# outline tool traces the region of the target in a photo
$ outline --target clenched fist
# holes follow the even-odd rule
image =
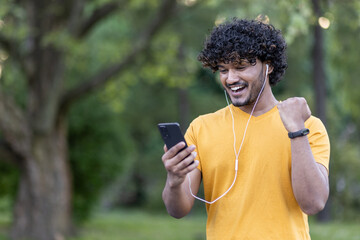
[[[306,98],[298,97],[294,97],[286,100],[278,104],[278,108],[280,115],[282,121],[285,127],[288,132],[294,132],[303,129],[305,121],[311,116],[311,112],[309,107],[305,99]]]

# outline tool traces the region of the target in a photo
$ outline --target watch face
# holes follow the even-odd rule
[[[309,132],[309,129],[306,128],[302,130],[302,135],[304,136],[308,134],[309,134],[310,130]]]
[[[300,131],[292,132],[288,133],[288,136],[291,138],[295,138],[300,136],[304,136],[308,134],[309,134],[310,130],[309,132],[309,129],[305,128],[305,129],[298,130]]]

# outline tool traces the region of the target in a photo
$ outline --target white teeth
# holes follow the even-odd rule
[[[240,89],[244,88],[244,86],[239,87],[241,86],[236,86],[231,88],[232,91],[236,91]]]

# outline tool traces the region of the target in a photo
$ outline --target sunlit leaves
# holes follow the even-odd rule
[[[109,82],[105,87],[104,91],[100,94],[102,101],[110,106],[113,110],[114,111],[118,113],[123,112],[127,100],[131,94],[131,87],[138,84],[139,80],[139,76],[138,76],[132,72],[137,71],[132,68],[130,68],[134,71],[126,71],[126,72],[119,77],[115,78],[114,81]]]

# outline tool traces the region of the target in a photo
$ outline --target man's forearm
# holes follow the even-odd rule
[[[323,209],[328,198],[329,192],[329,186],[327,172],[323,166],[315,162],[307,137],[305,136],[292,139],[291,141],[292,163],[292,170],[291,174],[293,191],[296,199],[302,210],[307,214],[311,215],[315,214]]]
[[[169,182],[167,180],[165,187],[163,191],[162,197],[167,210],[170,215],[176,218],[181,218],[187,215],[190,211],[193,205],[194,201],[194,200],[190,194],[188,189],[185,187],[188,186],[188,179],[186,179],[181,185],[177,186],[170,186]]]

